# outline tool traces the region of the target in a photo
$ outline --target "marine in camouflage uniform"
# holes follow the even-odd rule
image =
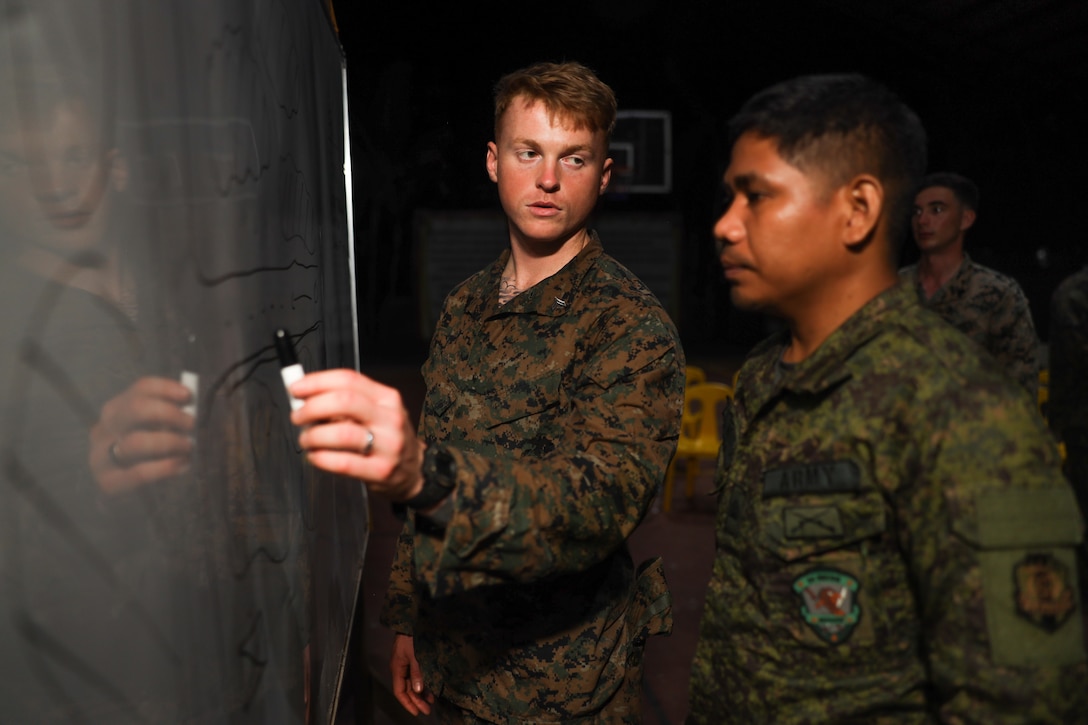
[[[1088,512],[1088,266],[1063,280],[1051,297],[1049,372],[1049,387],[1048,418],[1051,427],[1066,447],[1065,470],[1077,493],[1083,512]]]
[[[641,723],[641,657],[647,636],[670,630],[671,604],[659,559],[634,568],[626,543],[661,485],[677,442],[684,395],[684,358],[675,327],[649,289],[604,252],[587,223],[611,176],[608,139],[615,125],[617,104],[613,91],[582,63],[536,63],[501,77],[495,87],[495,138],[488,143],[485,166],[506,216],[510,245],[495,263],[460,285],[447,297],[423,371],[427,388],[419,426],[412,426],[399,392],[350,369],[310,373],[289,387],[302,404],[290,414],[308,459],[314,466],[362,480],[370,490],[411,509],[398,545],[383,621],[395,631],[390,662],[392,694],[410,715],[435,712],[442,723]]]
[[[1081,524],[1054,445],[1034,407],[993,366],[981,361],[970,342],[923,310],[909,286],[898,285],[868,304],[834,333],[813,356],[794,366],[779,362],[789,336],[772,339],[755,350],[740,372],[720,459],[716,555],[692,678],[692,723],[924,722],[1065,722],[1088,711],[1084,641],[1074,549],[1081,536]]]
[[[487,722],[641,723],[641,659],[646,637],[671,630],[670,602],[659,559],[636,573],[625,541],[645,515],[675,450],[684,388],[684,358],[674,326],[650,290],[606,253],[594,234],[587,246],[558,273],[499,306],[499,281],[510,252],[457,288],[447,298],[424,370],[427,391],[419,427],[429,451],[450,455],[457,476],[450,519],[444,531],[429,528],[426,517],[410,516],[400,537],[382,622],[399,633],[412,634],[425,681],[438,697],[441,715],[443,699]],[[466,712],[451,721],[473,722]]]
[[[1039,383],[1038,340],[1027,297],[1018,283],[1012,278],[975,262],[965,253],[963,261],[953,278],[927,299],[918,277],[918,265],[911,265],[900,270],[901,278],[916,288],[920,301],[983,347],[998,360],[1003,368],[1035,397]]]

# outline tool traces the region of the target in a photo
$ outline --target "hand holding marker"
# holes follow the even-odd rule
[[[299,444],[308,462],[317,468],[362,482],[373,492],[395,501],[410,499],[421,490],[423,482],[422,467],[425,445],[417,436],[415,424],[409,416],[398,391],[369,378],[356,370],[345,368],[306,373],[299,361],[287,330],[280,329],[275,332],[274,341],[281,368],[281,376],[291,404],[291,419],[299,431]]]

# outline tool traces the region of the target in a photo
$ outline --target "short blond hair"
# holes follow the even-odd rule
[[[527,103],[542,102],[552,117],[558,116],[578,128],[586,128],[593,133],[603,131],[607,142],[615,128],[617,105],[615,94],[609,86],[600,80],[592,70],[577,62],[540,62],[504,75],[494,86],[495,114],[495,134],[497,138],[503,115],[515,100],[522,97]]]

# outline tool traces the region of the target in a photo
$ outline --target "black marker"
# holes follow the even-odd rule
[[[281,375],[290,403],[291,409],[296,410],[303,405],[302,401],[291,395],[289,387],[305,375],[305,371],[299,362],[293,345],[287,331],[281,328],[275,332],[275,344],[281,367]]]

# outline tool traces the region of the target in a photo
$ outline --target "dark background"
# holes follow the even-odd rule
[[[719,0],[590,0],[577,4],[493,2],[450,3],[333,1],[347,66],[363,359],[422,354],[424,341],[413,335],[419,261],[412,235],[412,214],[419,209],[497,209],[496,194],[484,171],[485,144],[492,136],[491,86],[503,73],[539,60],[578,60],[590,66],[616,90],[621,108],[670,110],[673,124],[673,194],[604,198],[607,210],[665,211],[680,214],[684,223],[678,324],[689,355],[745,350],[765,333],[763,320],[731,309],[710,236],[719,180],[728,157],[723,130],[728,119],[751,94],[776,81],[804,73],[860,71],[885,82],[919,113],[930,136],[930,170],[955,170],[976,180],[982,191],[979,220],[968,236],[968,250],[976,260],[1016,277],[1030,297],[1040,338],[1048,340],[1048,298],[1059,280],[1085,263],[1084,166],[1088,158],[1083,105],[1088,73],[1088,3],[1009,0],[841,0],[743,3]],[[904,264],[917,255],[908,242]]]

